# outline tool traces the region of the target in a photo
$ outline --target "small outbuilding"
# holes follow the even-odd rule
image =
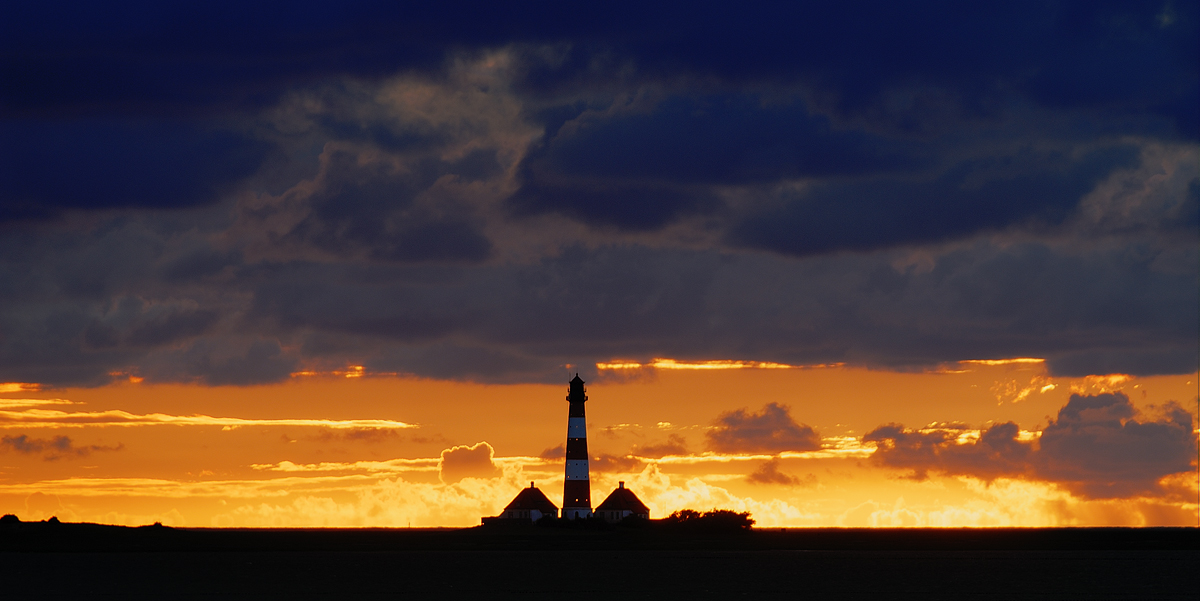
[[[629,489],[624,487],[624,482],[620,481],[618,486],[594,511],[594,515],[598,516],[609,522],[619,522],[625,518],[632,515],[645,519],[649,519],[649,508]]]
[[[502,513],[494,518],[485,518],[485,522],[492,520],[527,520],[534,523],[545,516],[558,517],[558,508],[531,482],[530,487],[522,490],[504,509]]]

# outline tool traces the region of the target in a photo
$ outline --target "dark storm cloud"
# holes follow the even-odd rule
[[[735,184],[801,177],[823,177],[884,171],[915,166],[916,162],[900,154],[889,139],[853,131],[832,131],[827,117],[810,114],[798,100],[785,103],[748,95],[675,96],[662,100],[649,110],[633,110],[608,118],[584,114],[572,120],[569,129],[563,128],[538,158],[547,168],[568,176],[607,177],[637,181],[641,180],[709,184]]]
[[[1165,347],[1146,349],[1131,349],[1127,348],[1095,350],[1084,350],[1062,354],[1048,359],[1047,364],[1049,371],[1055,375],[1069,377],[1081,377],[1086,375],[1116,373],[1145,375],[1154,374],[1186,374],[1195,372],[1198,364],[1197,357],[1198,352],[1195,346],[1182,341],[1174,345],[1164,345]],[[1189,324],[1180,324],[1180,338],[1187,337],[1190,333],[1187,328]]]
[[[714,211],[720,204],[710,191],[702,189],[685,189],[651,184],[635,185],[601,182],[550,183],[527,180],[520,190],[507,201],[518,215],[526,215],[555,212],[595,226],[611,226],[634,231],[659,229],[681,216]]]
[[[1094,498],[1111,498],[1153,494],[1159,491],[1158,481],[1165,476],[1193,469],[1196,445],[1192,432],[1192,415],[1174,403],[1166,406],[1163,417],[1152,420],[1140,415],[1125,394],[1114,393],[1091,396],[1073,395],[1036,441],[1020,441],[1018,426],[1011,422],[995,425],[982,432],[977,441],[961,444],[956,440],[963,429],[950,427],[913,431],[894,424],[877,428],[863,437],[863,442],[875,442],[879,447],[872,460],[888,466],[908,470],[918,479],[925,479],[929,472],[971,476],[990,481],[1000,477],[1023,477],[1053,482],[1076,494]]]
[[[103,349],[121,347],[155,347],[172,343],[182,339],[195,337],[207,331],[220,317],[214,312],[190,306],[178,306],[148,305],[144,300],[134,297],[124,297],[115,301],[107,313],[90,321],[83,331],[83,346],[87,349]]]
[[[458,215],[436,215],[415,203],[415,198],[448,173],[489,169],[479,164],[496,159],[476,153],[450,165],[427,158],[407,169],[384,163],[365,164],[355,152],[333,151],[323,156],[321,173],[313,188],[286,192],[276,205],[244,208],[244,215],[254,223],[269,221],[280,213],[297,212],[301,217],[285,231],[276,232],[273,242],[280,245],[310,246],[343,257],[366,256],[375,260],[407,262],[436,261],[462,261],[475,262],[488,258],[492,244],[474,225]]]
[[[63,209],[148,208],[177,208],[212,202],[235,183],[257,171],[268,150],[265,143],[197,123],[137,119],[47,120],[16,119],[0,121],[0,220],[54,216]]]
[[[68,436],[57,436],[51,439],[31,438],[24,434],[13,436],[3,436],[0,440],[0,452],[9,451],[29,455],[41,455],[45,461],[54,461],[60,459],[82,457],[89,455],[93,452],[118,451],[124,449],[123,445],[113,446],[94,445],[78,446]]]
[[[256,338],[247,340],[243,337],[228,336],[221,338],[199,338],[183,348],[169,348],[150,353],[138,362],[143,366],[137,373],[154,381],[185,382],[194,382],[212,386],[229,385],[246,385],[284,381],[299,368],[299,357],[285,351],[277,339],[269,338]]]
[[[808,114],[802,105],[781,105],[743,94],[705,97],[675,96],[657,103],[652,109],[631,111],[613,116],[579,115],[526,161],[524,186],[508,201],[521,213],[558,212],[585,222],[634,229],[658,228],[683,215],[718,211],[722,205],[709,186],[750,183],[800,177],[826,177],[894,170],[917,165],[917,159],[901,154],[892,141],[856,132],[831,132],[827,118]]]
[[[379,336],[396,341],[426,341],[450,334],[470,320],[470,306],[457,302],[462,293],[461,284],[453,280],[424,285],[420,282],[405,281],[403,274],[390,270],[343,268],[336,265],[296,264],[257,274],[251,319],[276,322],[286,331],[307,329]]]
[[[881,2],[830,2],[786,6],[752,3],[737,10],[680,3],[616,3],[599,12],[575,6],[517,3],[500,7],[485,2],[450,2],[422,6],[362,1],[289,8],[266,3],[250,7],[224,2],[158,4],[132,1],[102,8],[49,2],[9,10],[4,29],[5,50],[26,48],[8,68],[24,85],[11,87],[6,102],[22,108],[84,97],[124,105],[148,96],[160,102],[212,102],[225,95],[256,97],[255,80],[277,81],[342,71],[368,75],[437,64],[448,46],[491,46],[511,41],[596,41],[637,58],[651,72],[693,70],[729,77],[747,78],[809,72],[834,81],[849,91],[841,102],[853,107],[888,82],[922,75],[934,81],[964,81],[978,87],[1001,75],[1022,76],[1016,83],[1055,103],[1147,105],[1148,89],[1169,98],[1194,90],[1195,78],[1172,83],[1167,76],[1187,71],[1197,60],[1189,54],[1195,34],[1194,7],[1186,3],[1140,2],[1011,2],[989,7],[938,1],[915,6]],[[74,90],[62,82],[83,79],[97,89]],[[211,83],[237,83],[230,92]]]
[[[811,427],[795,422],[789,413],[789,408],[775,403],[767,403],[759,413],[749,413],[744,409],[723,413],[715,422],[715,428],[707,432],[708,446],[717,452],[742,453],[796,451],[816,450],[820,448],[820,437]]]
[[[906,244],[939,242],[1028,221],[1057,225],[1066,219],[1083,196],[1116,169],[1133,165],[1138,153],[1128,146],[1093,152],[1080,157],[1036,156],[999,157],[977,162],[957,165],[931,182],[915,182],[896,179],[820,185],[794,199],[788,199],[782,209],[750,217],[733,227],[731,236],[733,244],[799,255],[845,250],[872,250]]]
[[[368,370],[495,382],[560,381],[568,362],[587,374],[595,362],[625,357],[722,358],[914,368],[967,358],[1045,356],[1053,374],[1183,372],[1196,365],[1197,122],[1197,15],[1192,3],[1015,2],[1002,4],[842,2],[726,7],[625,2],[607,6],[352,2],[330,6],[128,3],[97,8],[34,3],[8,10],[0,25],[0,277],[0,380],[92,385],[135,373],[151,380],[243,384],[278,381],[296,369],[364,365]]]
[[[1115,117],[1155,115],[1178,135],[1194,138],[1200,133],[1195,105],[1197,94],[1197,16],[1195,6],[1160,2],[1010,2],[989,6],[944,2],[909,4],[868,1],[793,4],[759,3],[739,6],[739,10],[667,3],[618,8],[554,27],[561,39],[577,39],[580,43],[529,72],[528,83],[542,93],[570,90],[607,75],[606,85],[628,78],[677,78],[681,75],[738,82],[803,80],[821,91],[822,106],[842,118],[864,118],[898,131],[925,131],[949,110],[969,115],[989,117],[1015,96],[1055,107],[1104,112]],[[528,27],[538,27],[562,15],[553,11],[534,19],[517,10],[513,17],[527,19]]]
[[[575,249],[525,265],[416,266],[345,263],[224,264],[229,257],[219,254],[193,278],[176,284],[156,278],[157,264],[174,264],[175,257],[214,256],[185,239],[156,250],[153,235],[135,245],[131,229],[99,236],[81,234],[76,249],[51,253],[17,244],[0,264],[3,280],[0,380],[54,383],[103,383],[116,370],[168,381],[251,382],[280,380],[304,362],[339,370],[350,362],[373,371],[496,382],[561,381],[567,362],[587,373],[592,362],[624,357],[738,358],[796,363],[846,362],[900,368],[922,367],[965,358],[1049,356],[1052,373],[1166,373],[1195,364],[1196,300],[1192,259],[1150,247],[1096,249],[1083,254],[1065,254],[1041,243],[996,247],[984,243],[932,256],[929,263],[898,264],[904,255],[853,255],[804,260],[639,248]]]

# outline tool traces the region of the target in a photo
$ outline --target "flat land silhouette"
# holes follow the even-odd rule
[[[114,526],[35,522],[0,526],[0,568],[7,598],[166,598],[179,599],[350,598],[357,599],[450,598],[523,599],[568,596],[573,599],[677,599],[820,599],[1193,599],[1200,586],[1200,530],[1192,528],[964,529],[757,529],[747,532],[669,532],[653,529],[474,528],[470,529],[221,529]]]

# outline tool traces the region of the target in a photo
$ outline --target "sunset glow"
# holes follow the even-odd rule
[[[395,378],[349,378],[334,374],[245,389],[137,385],[31,393],[23,388],[0,400],[7,481],[0,489],[0,498],[33,520],[49,516],[134,525],[151,521],[190,526],[468,526],[497,511],[532,480],[558,503],[564,463],[551,449],[563,443],[563,385],[497,386]],[[937,454],[913,463],[899,454],[909,442],[879,438],[888,423],[905,424],[910,435],[971,451],[995,424],[1014,421],[1013,444],[1036,445],[1073,390],[1117,385],[1141,413],[1133,418],[1143,423],[1162,419],[1164,406],[1194,390],[1195,375],[1145,378],[1056,378],[1051,388],[1041,362],[977,363],[965,373],[889,373],[837,367],[815,370],[666,370],[651,379],[597,381],[588,385],[593,488],[603,492],[622,479],[660,516],[685,507],[725,507],[752,512],[762,526],[1022,526],[1190,523],[1197,509],[1188,474],[1162,472],[1148,488],[1112,496],[1035,470],[1000,473],[965,456],[956,460],[945,447],[920,447]],[[741,427],[743,418],[781,441],[810,427],[820,436],[812,449],[769,448],[745,438],[741,448],[718,448],[719,433]],[[207,417],[198,410],[225,396],[225,414],[252,397],[263,407],[287,407],[293,418]],[[449,469],[442,461],[454,449],[485,448],[490,452]],[[125,411],[156,403],[172,412]],[[1033,390],[1018,401],[1009,390]]]
[[[610,520],[664,518],[677,510],[750,512],[759,527],[909,527],[1200,526],[1200,66],[1200,7],[1196,2],[800,3],[606,5],[412,2],[266,3],[241,12],[228,3],[22,3],[0,20],[0,513],[21,519],[209,527],[492,527],[483,518],[539,520],[553,503],[586,519],[616,489]]]
[[[678,361],[673,359],[655,358],[646,363],[641,363],[630,361],[622,361],[595,363],[596,368],[602,370],[639,369],[646,368],[676,370],[715,370],[738,369],[810,369],[839,367],[844,364],[792,365],[769,362],[725,360],[715,360],[694,362]]]

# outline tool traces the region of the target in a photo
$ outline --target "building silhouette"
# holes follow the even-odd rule
[[[589,461],[586,436],[586,420],[584,404],[588,399],[583,381],[577,373],[570,382],[566,400],[570,403],[568,421],[562,518],[571,520],[601,517],[606,521],[615,523],[633,515],[648,520],[650,509],[629,489],[625,488],[624,481],[593,511],[590,499]],[[559,509],[531,482],[529,488],[522,489],[498,516],[481,518],[484,524],[506,523],[513,524],[536,522],[545,516],[558,517]]]
[[[506,506],[500,515],[493,518],[484,518],[484,523],[499,519],[504,520],[526,520],[535,522],[545,516],[558,517],[558,508],[531,482],[529,488],[522,489],[520,493]]]
[[[586,421],[584,404],[587,400],[584,382],[577,373],[570,382],[566,400],[570,403],[566,447],[565,476],[562,515],[564,519],[588,518],[592,515],[590,493],[589,460],[586,435]]]
[[[649,519],[649,508],[629,489],[624,486],[625,482],[621,481],[618,486],[595,510],[595,514],[608,522],[619,522],[629,516],[635,516],[645,519]]]

